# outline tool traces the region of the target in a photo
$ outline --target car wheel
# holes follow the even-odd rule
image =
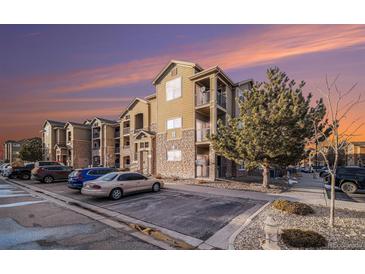
[[[52,183],[54,180],[55,179],[51,176],[46,176],[43,178],[43,182],[46,183]]]
[[[345,182],[341,184],[341,190],[346,193],[351,194],[355,193],[356,192],[358,188],[356,184],[352,182]]]
[[[123,193],[121,189],[120,188],[117,188],[113,189],[110,193],[110,198],[114,200],[119,200],[123,195]]]
[[[30,179],[30,175],[28,174],[22,174],[21,177],[22,180],[29,180]]]
[[[152,187],[152,191],[155,192],[161,191],[160,190],[160,183],[154,183]]]
[[[10,179],[16,179],[16,176],[11,174],[7,177]]]

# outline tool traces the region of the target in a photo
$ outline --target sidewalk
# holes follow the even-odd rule
[[[183,184],[179,185],[175,184],[166,184],[166,188],[184,191],[189,191],[234,197],[258,200],[267,201],[271,201],[277,199],[285,199],[317,205],[328,206],[329,201],[325,192],[323,178],[318,178],[314,179],[312,174],[308,174],[302,173],[302,177],[298,177],[298,183],[293,185],[288,191],[278,194],[273,194],[249,191],[225,189],[195,185],[191,185]],[[359,203],[346,201],[336,200],[336,208],[351,209],[365,211],[365,203]]]

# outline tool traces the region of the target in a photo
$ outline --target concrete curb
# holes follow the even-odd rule
[[[152,224],[127,216],[120,213],[96,206],[83,202],[61,195],[52,192],[38,187],[9,179],[4,179],[7,181],[24,189],[30,190],[35,192],[34,195],[43,196],[43,198],[50,200],[49,196],[53,202],[59,205],[91,218],[117,229],[122,229],[134,236],[154,245],[155,245],[164,249],[175,249],[164,242],[159,241],[138,231],[131,228],[131,225],[140,225],[146,227],[151,228],[169,236],[174,239],[184,242],[187,244],[196,248],[204,242],[202,240],[195,238]]]
[[[239,233],[243,231],[245,227],[249,225],[253,219],[254,218],[260,213],[269,205],[271,204],[271,200],[270,202],[268,202],[262,206],[255,212],[247,218],[244,224],[236,231],[230,236],[229,241],[229,245],[228,249],[231,250],[235,250],[234,246],[234,242]]]

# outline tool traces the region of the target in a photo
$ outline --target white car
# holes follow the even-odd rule
[[[4,177],[4,173],[6,169],[10,166],[12,165],[8,163],[3,165],[2,164],[0,172],[2,176],[3,175]]]
[[[11,165],[8,166],[4,169],[3,174],[4,177],[8,177],[12,172],[13,170]]]

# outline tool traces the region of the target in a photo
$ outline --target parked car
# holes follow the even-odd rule
[[[301,167],[300,170],[301,172],[306,173],[313,173],[313,169],[310,167]]]
[[[28,163],[30,164],[26,164],[22,167],[13,167],[11,172],[8,177],[11,178],[20,178],[24,180],[29,180],[31,177],[31,171],[34,167],[34,163]]]
[[[69,175],[72,171],[70,167],[62,165],[47,165],[45,166],[36,166],[31,172],[31,179],[34,180],[40,181],[46,183],[51,183],[55,181],[62,181],[67,180]]]
[[[1,175],[4,176],[4,173],[6,169],[10,166],[12,165],[9,163],[5,163],[7,164],[2,165],[0,171]]]
[[[80,193],[87,195],[97,197],[109,197],[110,199],[117,200],[121,198],[124,194],[149,190],[152,191],[157,192],[163,187],[163,183],[154,178],[145,177],[145,176],[138,173],[130,172],[113,172],[100,177],[101,178],[85,183]]]
[[[319,172],[319,176],[322,177],[326,177],[328,174],[328,168],[327,167],[323,167]]]
[[[54,161],[38,161],[34,163],[35,167],[51,166],[61,165],[64,166],[62,163]]]
[[[7,165],[5,169],[4,167],[3,174],[1,174],[5,177],[10,177],[8,176],[12,173],[12,169],[13,170],[11,165],[8,165],[8,167]]]
[[[68,187],[74,189],[81,189],[83,186],[84,182],[94,180],[102,176],[111,172],[115,172],[116,170],[115,168],[97,167],[93,167],[95,168],[91,168],[77,169],[70,173],[68,177]]]
[[[8,169],[11,169],[11,165],[12,164],[9,163],[5,164],[3,167],[2,165],[1,174],[2,176],[7,177]]]
[[[361,167],[339,167],[336,172],[335,185],[335,187],[339,188],[344,192],[350,194],[354,193],[361,189],[361,190],[365,190],[365,168]],[[330,176],[326,177],[327,184],[330,184]]]

